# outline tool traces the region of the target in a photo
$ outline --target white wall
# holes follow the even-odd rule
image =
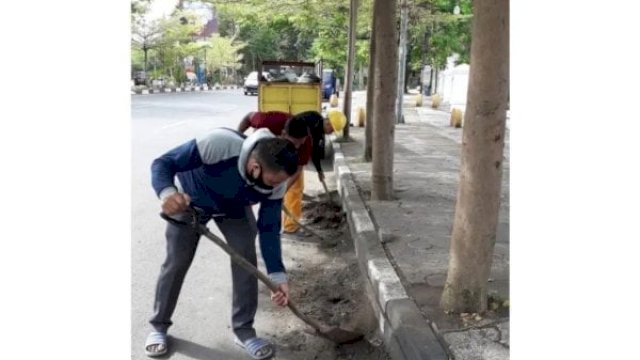
[[[466,106],[467,94],[469,78],[469,70],[470,68],[468,64],[462,64],[455,67],[452,71],[452,84],[450,98],[449,102],[450,102],[452,108],[454,107],[461,108],[463,112]]]
[[[469,77],[469,65],[467,64],[454,65],[458,55],[453,55],[447,59],[447,65],[445,70],[439,72],[438,79],[437,93],[442,95],[443,105],[453,108],[459,108],[464,112],[466,105],[466,101]]]

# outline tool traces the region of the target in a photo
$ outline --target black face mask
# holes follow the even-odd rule
[[[272,189],[272,187],[265,184],[262,177],[262,169],[260,166],[260,172],[259,176],[255,177],[254,178],[253,173],[252,171],[247,173],[247,179],[255,185],[253,186],[257,186],[264,189]]]

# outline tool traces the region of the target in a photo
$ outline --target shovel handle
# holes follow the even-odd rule
[[[282,209],[288,217],[292,219],[297,225],[303,228],[303,229],[319,239],[323,241],[325,241],[325,239],[307,226],[303,224],[289,211],[287,207],[283,205]]]
[[[334,204],[333,197],[329,191],[325,181],[326,180],[322,179],[321,182],[326,193],[328,197],[330,202]]]
[[[247,271],[251,273],[266,285],[272,292],[279,292],[278,284],[274,282],[266,275],[260,271],[243,257],[236,252],[224,241],[209,231],[209,230],[205,225],[199,224],[198,227],[198,231],[218,245],[220,247],[231,257],[232,261]],[[326,327],[302,313],[300,311],[292,300],[288,299],[287,305],[294,314],[302,320],[320,332],[326,331]]]
[[[196,231],[213,241],[217,245],[231,257],[231,260],[253,275],[262,282],[273,292],[278,292],[279,290],[278,285],[274,282],[266,275],[257,269],[254,265],[247,261],[244,257],[240,255],[223,240],[211,232],[205,225],[198,223],[194,216],[194,222],[190,224],[186,222],[174,219],[163,213],[160,213],[160,216],[167,221],[177,226],[185,227],[190,226],[195,227]],[[300,311],[292,300],[288,299],[287,305],[296,316],[315,329],[320,332],[323,333],[327,331],[327,327],[302,313]],[[195,216],[195,212],[192,209],[191,214]]]

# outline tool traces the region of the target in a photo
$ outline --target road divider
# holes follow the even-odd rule
[[[241,86],[234,85],[224,86],[217,85],[212,87],[205,85],[198,86],[171,87],[157,88],[152,88],[148,89],[144,88],[131,88],[131,95],[142,95],[163,93],[186,92],[196,92],[218,90],[234,90],[241,89]]]

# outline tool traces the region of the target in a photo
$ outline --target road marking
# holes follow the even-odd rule
[[[164,126],[159,129],[160,130],[164,130],[173,127],[178,126],[187,122],[186,119],[185,121],[181,121]]]

